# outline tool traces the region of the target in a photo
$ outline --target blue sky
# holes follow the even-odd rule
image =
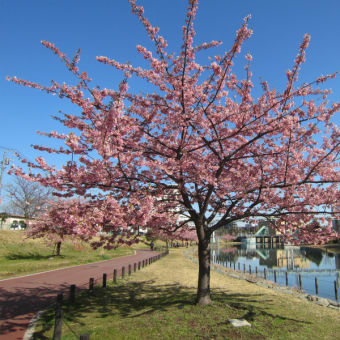
[[[37,135],[36,130],[47,131],[54,130],[61,131],[59,124],[50,117],[60,110],[70,113],[77,109],[65,101],[33,89],[26,88],[6,81],[6,75],[14,76],[46,85],[53,79],[62,82],[74,82],[73,78],[56,56],[52,52],[41,45],[40,40],[49,40],[71,57],[78,48],[82,49],[80,69],[88,72],[94,83],[102,87],[115,88],[122,77],[109,66],[96,62],[96,56],[107,56],[123,62],[128,61],[135,66],[145,66],[144,60],[136,51],[137,43],[150,48],[150,43],[142,26],[132,13],[127,0],[33,0],[29,1],[17,0],[0,0],[0,96],[1,100],[0,115],[0,146],[17,150],[23,155],[32,160],[41,154],[31,148],[31,144],[53,145],[53,141]],[[312,38],[300,78],[301,82],[308,82],[320,76],[340,70],[340,19],[340,0],[201,0],[195,26],[197,44],[214,40],[223,40],[222,48],[216,49],[217,54],[231,47],[235,33],[246,15],[251,14],[252,18],[249,25],[254,31],[252,38],[243,46],[242,54],[251,53],[253,57],[252,69],[256,86],[260,79],[267,80],[273,88],[282,89],[286,80],[285,71],[291,67],[304,33],[310,33]],[[184,23],[187,0],[139,0],[137,4],[144,5],[146,15],[153,24],[160,27],[160,32],[168,41],[170,51],[177,51],[181,43],[181,28]],[[331,100],[340,101],[340,79],[329,81],[328,86],[334,90]],[[130,91],[143,92],[143,83],[132,79],[130,83]],[[59,166],[61,161],[51,157],[46,157],[48,161]],[[4,184],[11,182],[10,176],[5,175],[3,179]],[[239,60],[241,67],[245,66],[242,56]],[[340,124],[339,113],[335,121]],[[0,156],[4,150],[0,148]],[[213,55],[215,50],[208,52]]]

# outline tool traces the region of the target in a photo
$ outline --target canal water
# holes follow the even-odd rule
[[[274,281],[274,272],[276,272],[277,283],[282,286],[286,286],[286,271],[288,274],[288,285],[291,287],[299,287],[299,274],[301,277],[303,292],[316,296],[315,279],[317,277],[318,285],[318,296],[334,300],[336,300],[335,289],[334,285],[336,285],[339,291],[340,281],[340,254],[326,253],[319,249],[306,247],[283,246],[271,247],[258,244],[244,244],[232,246],[225,248],[220,247],[218,242],[212,249],[212,258],[213,262],[224,266],[233,268],[235,262],[235,268],[249,272],[249,265],[254,275],[257,267],[258,275],[262,277],[265,269],[268,280]]]

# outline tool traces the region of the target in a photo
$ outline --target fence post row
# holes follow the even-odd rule
[[[55,321],[53,337],[53,340],[59,340],[61,339],[62,329],[62,316],[63,312],[62,310],[63,294],[61,293],[57,295],[57,301],[56,308]]]
[[[55,318],[55,323],[54,327],[53,340],[60,340],[62,333],[62,320],[63,310],[62,312],[63,294],[61,293],[57,295],[57,300]],[[134,263],[134,272],[136,272],[138,266],[138,270],[145,266],[154,262],[169,254],[169,250],[166,250],[165,252],[141,261],[138,261],[138,265]],[[70,291],[69,298],[70,304],[75,302],[76,289],[76,285],[72,284],[70,287]],[[94,292],[94,278],[89,278],[89,292],[92,296]],[[102,286],[105,288],[107,285],[107,274],[103,272],[103,277]],[[117,269],[113,269],[113,283],[117,284]],[[87,334],[80,335],[80,340],[90,340],[90,336],[91,335]],[[125,274],[125,266],[123,266],[121,270],[122,278],[124,278]],[[131,274],[132,264],[128,264],[128,272],[130,276]],[[234,267],[235,269],[235,262]]]

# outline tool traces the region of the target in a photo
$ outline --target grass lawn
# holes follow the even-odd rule
[[[63,340],[79,339],[80,334],[89,333],[91,340],[122,339],[150,340],[155,339],[252,339],[338,339],[340,332],[340,312],[307,302],[286,294],[226,276],[216,272],[211,273],[212,296],[214,301],[213,305],[201,307],[194,305],[197,276],[197,266],[182,255],[185,249],[171,249],[169,255],[114,285],[110,283],[107,288],[96,287],[94,296],[89,296],[86,291],[78,295],[74,305],[64,304]],[[45,312],[37,325],[34,339],[52,339],[54,323],[54,310]],[[235,318],[243,318],[251,322],[251,327],[234,328],[227,320]]]
[[[61,256],[53,256],[53,246],[40,239],[35,240],[26,238],[25,232],[21,231],[12,231],[2,230],[0,233],[0,279],[18,276],[55,269],[64,267],[92,262],[100,261],[116,257],[133,254],[133,248],[121,247],[115,250],[109,250],[100,249],[94,250],[87,244],[83,242],[72,243],[71,241],[62,242],[61,252]]]

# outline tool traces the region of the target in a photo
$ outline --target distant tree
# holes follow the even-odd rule
[[[51,188],[44,188],[41,184],[29,181],[17,176],[15,176],[13,184],[10,184],[5,187],[5,191],[7,195],[9,201],[7,207],[11,213],[15,213],[23,216],[26,218],[31,218],[37,215],[46,205],[49,200],[51,200]]]
[[[4,212],[3,212],[1,213],[0,214],[0,229],[2,229],[3,224],[7,219],[9,217],[8,213]]]
[[[88,225],[84,223],[73,229],[75,234],[90,234],[89,225],[95,229],[106,219],[107,233],[99,242],[114,245],[122,229],[137,231],[138,226],[176,233],[180,228],[189,229],[194,224],[198,240],[198,257],[199,263],[197,304],[210,304],[210,239],[213,232],[232,222],[243,221],[250,223],[259,218],[275,218],[275,226],[288,240],[292,234],[306,239],[308,231],[295,234],[296,229],[303,229],[315,215],[332,215],[331,205],[339,199],[339,175],[340,131],[331,118],[340,110],[340,103],[328,103],[326,99],[330,91],[319,85],[337,74],[323,76],[309,83],[298,83],[299,70],[305,59],[305,51],[311,38],[305,34],[291,70],[287,71],[287,82],[281,91],[262,81],[260,91],[253,92],[254,85],[250,68],[252,58],[250,54],[245,55],[243,78],[233,67],[242,45],[253,33],[248,27],[249,16],[245,19],[230,49],[202,65],[198,63],[200,51],[220,45],[218,41],[194,45],[195,32],[193,24],[198,7],[198,0],[189,0],[182,36],[181,49],[177,55],[168,50],[166,41],[144,15],[144,8],[136,5],[136,0],[130,0],[132,11],[144,26],[155,47],[153,53],[141,45],[136,48],[149,63],[146,69],[99,56],[97,60],[124,72],[124,77],[116,91],[92,85],[88,74],[79,70],[79,50],[71,60],[50,42],[42,41],[43,45],[52,50],[75,76],[76,84],[70,85],[53,81],[50,87],[13,77],[9,79],[16,83],[35,88],[67,99],[80,108],[75,114],[68,113],[56,119],[72,131],[68,134],[53,131],[44,135],[65,141],[65,147],[55,149],[44,146],[34,146],[38,150],[76,156],[60,169],[48,165],[41,156],[28,165],[38,173],[25,174],[20,168],[15,170],[18,175],[54,188],[64,197],[83,196],[88,213],[80,208],[78,216],[81,220],[84,215],[98,220]],[[148,82],[153,88],[147,93],[129,93],[128,78],[136,76]],[[329,226],[312,235],[316,242],[324,242],[333,236]],[[65,218],[60,220],[60,227],[69,228],[69,216],[65,213]],[[179,223],[179,216],[186,217]]]

